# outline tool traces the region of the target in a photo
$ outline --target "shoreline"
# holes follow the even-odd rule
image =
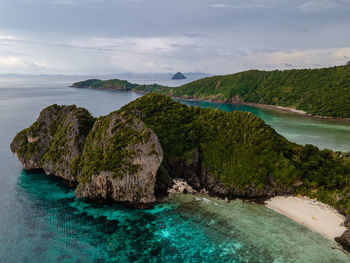
[[[350,118],[343,118],[327,116],[321,116],[309,114],[304,111],[289,107],[275,105],[263,104],[248,102],[241,102],[223,101],[212,99],[202,99],[187,97],[180,97],[172,96],[168,94],[164,94],[172,98],[184,100],[195,101],[199,101],[217,103],[224,104],[239,105],[243,105],[250,106],[262,109],[266,109],[268,110],[287,113],[291,113],[296,115],[303,116],[314,119],[328,120],[330,121],[346,123],[350,123]],[[83,87],[79,87],[69,86],[75,88],[85,88],[98,90],[119,91],[125,91],[132,92],[140,94],[145,94],[150,93],[144,91],[129,89],[119,89],[105,88]]]
[[[299,110],[294,108],[275,105],[263,104],[247,102],[236,102],[224,101],[205,99],[199,99],[195,98],[183,97],[169,96],[176,99],[177,99],[193,101],[199,101],[217,103],[224,104],[239,105],[243,105],[250,106],[262,109],[265,109],[277,112],[291,113],[296,115],[303,116],[314,119],[328,120],[330,121],[346,123],[350,123],[350,118],[343,118],[327,116],[321,116],[309,114],[303,110]],[[146,92],[135,91],[131,90],[133,92],[139,93],[146,94]]]
[[[280,214],[285,216],[302,225],[320,234],[329,239],[333,240],[341,235],[348,229],[344,226],[345,216],[341,214],[335,209],[325,204],[310,198],[302,196],[278,196],[270,199],[265,202],[265,206]]]
[[[304,196],[277,196],[269,198],[257,199],[249,200],[241,198],[234,199],[236,200],[240,200],[244,202],[257,204],[258,205],[262,205],[282,215],[287,217],[297,223],[306,227],[311,230],[320,234],[325,237],[338,243],[335,238],[339,237],[348,229],[344,224],[346,219],[347,218],[334,208],[326,204],[311,198]],[[198,191],[194,190],[184,179],[178,178],[174,178],[172,187],[168,189],[168,195],[179,194],[203,194],[209,197],[211,195],[204,189]],[[211,196],[216,199],[228,202],[233,201],[226,198]]]
[[[158,201],[163,201],[173,195],[181,195],[185,194],[200,195],[204,195],[204,199],[211,197],[222,201],[229,202],[238,200],[244,202],[259,205],[263,205],[267,208],[272,210],[283,216],[287,217],[296,223],[307,228],[312,231],[317,233],[328,239],[333,241],[338,244],[339,248],[346,254],[350,253],[347,247],[342,242],[336,239],[344,234],[348,229],[344,224],[346,220],[346,217],[334,208],[326,204],[305,196],[278,196],[269,198],[247,199],[241,198],[231,199],[214,196],[211,196],[204,188],[200,191],[193,190],[184,179],[176,178],[172,180],[174,183],[172,187],[168,189],[168,196],[157,200]]]

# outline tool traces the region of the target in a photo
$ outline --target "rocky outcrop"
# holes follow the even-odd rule
[[[180,72],[177,72],[177,73],[173,75],[172,80],[177,80],[186,79],[185,75]]]
[[[335,239],[338,243],[342,245],[342,246],[346,251],[350,252],[350,230],[346,230],[340,237],[336,237]]]
[[[240,187],[240,188],[233,184],[227,185],[223,184],[220,179],[212,175],[212,173],[206,168],[202,166],[202,173],[199,179],[203,188],[211,195],[223,198],[233,199],[237,198],[250,199],[255,199],[266,198],[280,195],[284,195],[293,194],[295,190],[291,187],[279,186],[275,184],[274,179],[270,176],[269,183],[261,187],[256,186],[258,185],[252,184],[248,185],[244,188]]]
[[[224,198],[233,199],[237,198],[254,199],[266,198],[278,195],[285,195],[294,193],[294,188],[279,186],[274,182],[273,176],[269,178],[269,182],[263,187],[258,187],[253,184],[243,188],[237,188],[234,184],[224,185],[221,180],[213,175],[210,169],[202,164],[200,153],[200,149],[196,148],[188,152],[181,158],[168,160],[169,168],[168,168],[172,178],[180,177],[176,180],[184,179],[189,186],[198,191],[204,190],[208,192],[209,195]],[[175,185],[168,186],[168,188],[173,189],[177,186]]]
[[[172,178],[179,177],[185,179],[187,183],[193,187],[194,189],[199,190],[203,188],[200,177],[201,173],[201,162],[200,157],[199,148],[195,148],[185,153],[182,157],[178,158],[170,158],[168,161],[169,171]]]
[[[127,203],[136,206],[142,206],[153,203],[155,199],[156,174],[163,159],[163,151],[156,134],[145,126],[143,122],[133,115],[120,112],[115,112],[95,120],[87,110],[74,106],[64,106],[52,105],[41,112],[39,117],[33,125],[17,134],[13,140],[10,147],[26,170],[42,170],[47,174],[62,178],[72,186],[76,186],[76,197],[99,202],[109,200]]]
[[[156,175],[163,158],[163,154],[161,146],[155,133],[151,130],[145,127],[142,121],[132,116],[121,113],[112,113],[106,117],[102,117],[97,120],[93,128],[86,141],[80,165],[79,184],[76,190],[76,196],[80,198],[85,198],[96,201],[111,200],[127,203],[137,206],[153,203],[155,200],[154,192],[156,180]]]
[[[197,191],[194,190],[184,179],[180,178],[175,178],[174,180],[173,178],[173,183],[172,187],[168,189],[168,193],[171,194],[179,194],[177,193],[184,194],[188,194],[186,193],[193,194],[197,192]]]
[[[39,118],[28,128],[18,133],[10,145],[12,152],[14,152],[26,170],[32,170],[43,169],[45,173],[55,175],[62,178],[71,184],[77,183],[76,172],[76,160],[78,160],[82,151],[86,135],[93,125],[94,119],[86,109],[79,108],[74,105],[70,106],[63,106],[53,105],[44,109],[40,114]]]

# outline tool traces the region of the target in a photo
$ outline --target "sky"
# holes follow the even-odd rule
[[[250,69],[258,69],[262,70],[321,67],[345,64],[350,58],[350,0],[0,0],[0,74],[10,73],[29,74],[93,74],[138,73],[203,72],[214,74],[227,74]]]

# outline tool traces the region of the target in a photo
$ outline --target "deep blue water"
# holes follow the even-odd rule
[[[76,104],[87,108],[95,116],[103,115],[117,109],[141,95],[129,92],[115,92],[67,88],[76,79],[48,78],[31,79],[17,78],[2,78],[0,82],[0,254],[0,262],[203,262],[349,262],[349,257],[340,250],[336,243],[321,236],[262,206],[237,201],[228,203],[210,198],[188,195],[174,197],[157,204],[153,210],[136,210],[117,205],[97,205],[85,203],[76,199],[72,190],[67,188],[60,180],[43,174],[26,173],[9,150],[9,145],[16,132],[29,126],[37,117],[42,108],[52,104]],[[333,138],[335,148],[339,145],[350,150],[348,138],[338,135],[348,129],[348,125],[309,120],[288,115],[278,114],[249,107],[241,109],[252,111],[263,118],[269,123],[278,125],[296,138],[302,137],[303,127],[318,127],[322,132],[313,137],[320,147],[325,147],[325,142]],[[201,106],[223,107],[224,111],[237,109],[228,105],[200,103]]]

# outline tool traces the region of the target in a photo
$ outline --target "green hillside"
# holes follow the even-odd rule
[[[350,215],[350,200],[348,196],[350,189],[348,183],[350,171],[349,155],[337,153],[327,150],[320,151],[317,147],[310,145],[303,146],[290,142],[265,123],[261,119],[250,113],[237,111],[233,112],[225,112],[218,110],[187,106],[174,101],[168,97],[152,93],[144,96],[123,107],[117,112],[128,112],[141,118],[143,122],[157,134],[164,152],[164,158],[163,165],[171,176],[175,164],[179,167],[179,161],[185,163],[186,171],[192,168],[193,154],[199,150],[201,171],[197,171],[197,177],[209,174],[215,177],[227,188],[235,188],[238,193],[249,191],[248,196],[256,194],[260,191],[266,195],[271,191],[278,192],[282,189],[289,189],[311,197],[316,198],[337,208],[341,211]]]
[[[226,102],[243,102],[274,105],[294,108],[318,116],[325,116],[343,118],[350,118],[350,63],[349,65],[315,69],[302,69],[266,71],[251,70],[230,75],[208,77],[177,87],[171,88],[155,84],[145,85],[133,84],[127,81],[115,79],[103,81],[95,79],[74,83],[73,87],[124,90],[132,90],[140,92],[155,92],[177,97],[219,101]]]
[[[350,65],[327,68],[315,69],[262,71],[254,70],[223,76],[217,76],[201,79],[171,90],[170,94],[174,96],[201,99],[214,99],[219,101],[240,102],[248,102],[292,107],[306,112],[313,115],[328,116],[346,118],[350,118]]]

